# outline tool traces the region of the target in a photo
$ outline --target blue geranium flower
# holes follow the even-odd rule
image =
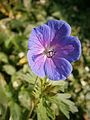
[[[36,74],[41,77],[43,77],[47,76],[49,79],[54,80],[63,80],[67,78],[70,74],[72,71],[72,67],[71,62],[73,62],[79,59],[80,58],[81,50],[81,45],[79,40],[78,37],[70,36],[71,32],[71,28],[69,24],[68,25],[65,21],[59,20],[49,20],[47,23],[33,29],[30,36],[28,44],[28,48],[29,48],[27,56],[28,58],[29,66],[31,66],[32,71]]]

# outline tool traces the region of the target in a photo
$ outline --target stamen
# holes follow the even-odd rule
[[[52,50],[48,50],[46,53],[46,55],[48,58],[52,58],[55,54],[55,50],[53,48]]]

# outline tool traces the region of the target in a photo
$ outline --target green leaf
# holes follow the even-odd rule
[[[0,44],[4,42],[7,38],[7,34],[4,32],[0,31]],[[0,28],[1,30],[1,26]]]
[[[16,28],[17,30],[21,30],[19,29],[23,27],[23,24],[21,20],[13,19],[13,20],[9,22],[11,23],[9,23],[11,28],[13,29]]]
[[[8,64],[3,66],[3,69],[7,74],[12,75],[16,72],[15,66],[14,68],[12,65],[11,65]]]
[[[78,110],[76,106],[75,107],[75,103],[68,99],[69,97],[70,99],[71,95],[66,93],[67,94],[58,94],[58,99],[59,99],[64,103],[69,106],[69,111],[73,112],[71,113],[78,112]]]
[[[3,104],[0,104],[0,120],[7,120],[5,119],[7,110],[7,106]]]
[[[52,97],[52,99],[50,99],[51,102],[56,104],[59,110],[69,119],[69,109],[68,105],[63,103],[60,99],[57,98],[57,96],[53,96],[55,97]]]
[[[50,100],[51,102],[56,104],[61,112],[69,119],[69,113],[72,112],[73,113],[78,111],[74,103],[68,99],[72,96],[70,94],[64,93],[66,94],[60,93],[58,93],[58,94],[50,98]]]
[[[8,100],[8,99],[5,93],[6,92],[4,88],[3,90],[3,88],[0,84],[0,103],[5,104],[7,104]]]
[[[6,105],[8,101],[7,93],[6,86],[6,82],[2,74],[0,74],[0,103],[4,105]]]
[[[69,115],[69,106],[66,104],[62,102],[59,102],[58,105],[59,108],[62,113],[69,119],[70,118]]]
[[[62,102],[65,98],[65,100],[71,97],[71,95],[67,93],[59,93],[58,95],[57,93],[57,98],[61,100]]]
[[[50,81],[50,84],[51,82],[53,86],[55,86],[53,90],[53,92],[57,92],[60,91],[64,92],[64,91],[67,87],[68,85],[66,81]]]
[[[10,105],[10,116],[11,114],[10,118],[12,118],[9,120],[21,120],[21,109],[18,104],[14,102],[10,102],[9,107]]]
[[[38,103],[37,110],[37,119],[40,120],[49,120],[48,115],[47,117],[47,112],[46,108],[43,104],[43,103],[42,99],[40,99],[40,103]]]
[[[26,92],[24,88],[23,90],[21,90],[18,97],[21,104],[21,105],[29,110],[31,109],[31,99],[29,93],[27,91]]]
[[[29,71],[25,74],[22,74],[22,78],[24,79],[21,79],[29,83],[30,84],[35,84],[35,82],[37,78],[37,77],[30,69],[29,67]]]
[[[52,119],[50,120],[55,120],[55,111],[53,110],[49,107],[47,107],[47,115]]]
[[[3,63],[8,63],[8,58],[6,54],[2,52],[0,52],[0,61],[5,62]]]
[[[78,112],[78,110],[76,106],[75,107],[75,103],[69,100],[63,100],[64,103],[68,105],[71,112],[73,113]]]

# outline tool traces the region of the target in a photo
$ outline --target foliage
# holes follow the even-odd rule
[[[89,75],[90,69],[90,33],[89,35],[90,27],[89,25],[90,21],[90,11],[89,4],[88,0],[84,1],[85,0],[74,0],[76,1],[70,0],[50,0],[52,1],[46,0],[0,0],[0,120],[33,120],[37,120],[35,119],[42,120],[64,120],[68,119],[73,120],[89,120],[90,115],[88,114],[90,110],[90,73]],[[82,54],[81,59],[77,62],[73,64],[74,69],[72,74],[66,81],[54,82],[51,81],[46,78],[43,80],[34,75],[31,71],[28,66],[27,59],[27,44],[29,35],[32,29],[33,28],[45,22],[49,19],[55,19],[62,19],[67,21],[72,27],[72,35],[79,36],[82,43]]]

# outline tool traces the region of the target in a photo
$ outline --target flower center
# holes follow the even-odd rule
[[[44,51],[45,55],[49,58],[52,58],[55,54],[56,53],[54,49],[48,49],[50,50],[46,50]]]

